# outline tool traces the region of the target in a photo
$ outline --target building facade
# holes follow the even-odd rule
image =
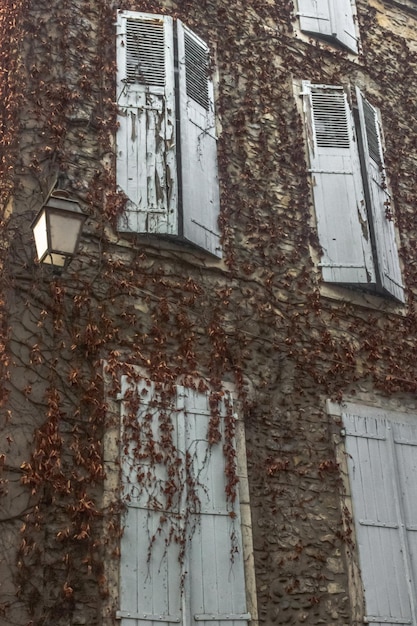
[[[199,0],[69,0],[1,0],[0,9],[2,76],[1,249],[0,624],[26,626],[151,626],[174,623],[225,626],[296,624],[417,624],[417,368],[415,170],[417,159],[417,3],[413,0]],[[37,259],[31,224],[41,208],[58,197],[77,201],[87,217],[77,255],[61,273]]]

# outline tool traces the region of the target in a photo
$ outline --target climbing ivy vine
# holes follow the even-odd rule
[[[234,501],[237,487],[232,420],[222,441],[218,429],[218,402],[224,393],[224,380],[234,385],[249,437],[255,519],[259,520],[260,543],[279,526],[283,546],[276,552],[287,596],[308,596],[308,607],[321,607],[321,564],[327,557],[318,539],[308,553],[306,521],[314,501],[309,487],[325,482],[332,499],[342,489],[326,416],[313,407],[322,406],[326,397],[341,399],[361,385],[388,396],[416,393],[415,291],[417,265],[414,241],[416,193],[411,174],[415,169],[417,132],[408,132],[417,115],[413,84],[417,57],[405,39],[381,26],[376,9],[357,0],[362,53],[358,64],[341,50],[329,50],[325,43],[298,40],[293,2],[186,0],[180,2],[156,0],[48,2],[44,0],[0,0],[1,111],[0,242],[0,373],[2,428],[0,455],[1,541],[11,574],[0,605],[0,616],[30,626],[76,623],[82,612],[92,625],[113,619],[108,560],[117,563],[121,500],[103,496],[108,467],[103,441],[119,419],[112,411],[123,375],[135,380],[139,368],[151,382],[166,387],[204,385],[212,395],[212,416],[208,436],[211,445],[225,445],[229,500]],[[115,185],[115,134],[116,130],[114,21],[117,8],[168,14],[181,19],[212,45],[217,92],[223,262],[208,261],[203,254],[156,239],[120,239],[113,227],[125,204]],[[346,294],[339,301],[324,297],[310,251],[319,251],[311,209],[302,124],[293,90],[293,79],[339,84],[341,75],[346,83],[365,78],[384,119],[390,120],[385,136],[387,164],[400,234],[408,305],[401,311],[389,302],[357,306]],[[63,276],[57,277],[36,263],[28,225],[57,180],[78,199],[89,216],[80,254]],[[341,513],[329,512],[328,552],[336,555],[349,533],[343,530]],[[146,455],[162,455],[180,485],[181,472],[172,443],[153,449],[150,435]],[[309,592],[302,591],[291,566],[304,558],[310,582]],[[262,589],[269,589],[266,547],[258,547],[258,571]],[[131,396],[127,432],[131,440],[139,397]],[[265,623],[273,618],[269,591],[260,591]],[[299,528],[296,544],[286,535],[288,526]],[[4,549],[11,536],[15,550]]]

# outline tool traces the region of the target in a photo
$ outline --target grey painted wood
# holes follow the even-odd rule
[[[352,0],[330,0],[329,4],[332,15],[333,23],[335,24],[336,36],[337,40],[350,50],[356,53],[358,52],[358,40],[357,40]]]
[[[204,615],[211,615],[210,621],[219,625],[224,621],[235,626],[242,626],[247,623],[249,617],[246,611],[246,601],[239,503],[235,502],[234,506],[227,502],[225,494],[227,483],[225,460],[222,443],[210,447],[207,441],[207,433],[210,417],[209,396],[187,389],[186,405],[187,425],[187,450],[193,463],[193,475],[199,477],[196,489],[200,504],[199,516],[194,519],[194,535],[191,543],[190,560],[190,571],[199,574],[191,576],[191,618],[201,622]],[[223,401],[220,408],[221,419],[219,427],[224,437],[226,407]]]
[[[161,462],[151,465],[146,455],[150,441],[161,442],[161,436],[159,416],[161,408],[150,403],[156,392],[154,385],[148,386],[144,381],[129,387],[125,378],[122,387],[123,394],[136,393],[145,400],[140,405],[135,418],[135,439],[128,439],[132,417],[128,415],[128,404],[122,401],[122,478],[123,496],[126,508],[123,518],[124,529],[121,542],[120,577],[120,614],[126,624],[140,626],[154,622],[160,624],[181,623],[182,617],[181,596],[179,592],[182,573],[179,563],[179,545],[170,537],[171,523],[161,524],[161,516],[177,518],[179,511],[178,499],[169,508],[166,496],[157,486],[169,480],[169,466],[161,457]],[[180,445],[177,424],[179,417],[175,409],[171,416],[172,431],[169,444],[172,448]]]
[[[298,12],[301,30],[305,30],[306,32],[315,33],[319,35],[331,37],[333,35],[330,15],[329,4],[328,0],[298,0]]]
[[[301,30],[332,40],[341,44],[357,54],[358,46],[354,18],[352,0],[298,0],[298,12]]]
[[[117,27],[117,101],[119,108],[118,120],[116,177],[118,185],[127,197],[126,211],[119,220],[118,229],[122,232],[140,232],[170,234],[178,234],[178,187],[176,165],[176,135],[175,116],[173,18],[128,11],[119,11]]]
[[[329,282],[364,285],[376,283],[370,232],[368,221],[353,119],[343,88],[323,85],[315,85],[305,82],[303,86],[304,105],[315,211],[319,238],[323,254],[320,263],[324,280]]]
[[[378,417],[344,412],[343,421],[346,432],[346,449],[358,549],[366,602],[366,621],[377,624],[416,624],[416,534],[414,527],[417,521],[416,491],[417,477],[417,435],[415,425],[404,424],[384,412]]]
[[[186,239],[221,258],[220,234],[218,221],[220,206],[219,187],[217,163],[217,142],[215,130],[214,99],[213,83],[209,73],[209,51],[205,42],[178,20],[177,25],[179,82],[181,166],[183,225],[183,234]]]
[[[401,302],[405,301],[404,290],[398,253],[392,210],[392,201],[389,193],[387,175],[385,169],[381,128],[377,109],[368,102],[359,90],[357,90],[357,98],[360,116],[362,139],[364,146],[364,158],[369,190],[370,202],[380,278],[383,288]]]
[[[149,622],[167,624],[179,621],[184,626],[207,619],[218,626],[244,626],[251,617],[247,614],[239,504],[228,504],[225,491],[227,485],[223,440],[214,445],[209,445],[207,438],[211,415],[209,394],[178,386],[176,397],[166,401],[154,385],[129,383],[125,377],[122,381],[122,471],[123,497],[125,502],[124,531],[121,541],[120,588],[120,615],[125,626],[149,626]],[[183,489],[177,488],[179,496],[172,500],[164,499],[159,487],[172,478],[169,467],[162,454],[160,463],[149,464],[144,453],[150,439],[156,441],[158,449],[172,448],[179,459],[183,459],[181,479]],[[170,538],[171,522],[161,526],[160,515],[179,521],[179,534],[186,537],[187,546],[184,559],[179,558],[180,545]],[[128,415],[128,403],[123,400],[133,394],[142,400],[135,416]],[[225,430],[226,402],[225,398],[219,405],[219,428],[223,438]],[[161,428],[161,411],[169,415],[172,429]],[[128,425],[133,417],[135,425],[135,440],[128,438]]]

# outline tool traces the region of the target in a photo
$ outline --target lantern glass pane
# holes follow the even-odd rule
[[[42,262],[45,264],[49,264],[54,266],[57,267],[63,267],[67,264],[68,257],[60,254],[54,253],[48,253],[45,257]]]
[[[46,216],[44,211],[40,216],[33,229],[36,248],[38,259],[41,260],[43,256],[46,252],[48,248],[48,242],[46,220]]]
[[[83,224],[84,218],[80,219],[72,214],[67,215],[60,213],[51,212],[49,216],[51,243],[51,251],[69,254],[74,254],[78,239]]]

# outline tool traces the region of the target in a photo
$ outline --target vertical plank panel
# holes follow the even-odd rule
[[[121,574],[120,609],[123,621],[130,622],[132,618],[137,626],[148,626],[152,623],[165,625],[181,619],[181,580],[182,572],[179,559],[179,545],[170,537],[171,523],[169,519],[170,515],[178,515],[175,509],[167,510],[167,501],[160,488],[168,480],[169,468],[163,457],[160,462],[150,462],[146,456],[147,444],[154,442],[163,449],[167,434],[165,429],[161,430],[161,411],[168,411],[173,429],[171,446],[178,447],[178,431],[176,422],[178,415],[175,404],[159,399],[155,387],[141,382],[133,387],[141,401],[134,424],[129,428],[133,415],[126,416],[129,407],[122,402],[122,420],[124,431],[122,435],[122,457],[123,491],[126,507],[124,522],[125,529],[121,541]],[[168,517],[168,523],[161,523],[161,516]],[[122,388],[126,393],[128,389],[123,381]],[[142,478],[138,482],[138,471]]]
[[[379,275],[383,288],[401,302],[405,301],[404,291],[393,219],[389,214],[392,208],[384,162],[382,139],[377,109],[366,100],[358,88],[357,96],[360,118],[362,139],[364,146],[364,166],[367,174],[367,178],[374,236],[377,251]]]
[[[142,400],[136,418],[135,437],[130,440],[122,435],[123,445],[122,468],[124,479],[124,495],[127,507],[125,519],[125,532],[121,542],[121,614],[123,626],[147,626],[173,623],[179,616],[183,624],[194,624],[196,616],[216,626],[243,626],[247,624],[246,601],[239,509],[238,503],[234,515],[230,515],[230,508],[225,495],[226,478],[223,442],[210,447],[207,436],[211,413],[207,394],[177,386],[177,398],[171,399],[169,407],[162,391],[160,403],[157,388],[140,383],[136,387],[137,394]],[[138,460],[137,450],[144,451],[148,432],[152,440],[166,442],[166,428],[161,429],[161,417],[166,410],[171,411],[170,415],[174,427],[172,444],[189,459],[188,476],[183,478],[188,489],[195,492],[194,511],[190,514],[190,507],[184,518],[189,520],[186,528],[187,548],[182,568],[179,558],[180,546],[168,539],[170,525],[160,525],[160,515],[169,515],[162,499],[160,510],[155,510],[154,483],[164,483],[170,476],[163,458],[160,464],[150,466],[145,459]],[[150,471],[150,480],[145,482],[145,489],[135,484],[138,468],[140,473]],[[184,493],[181,503],[176,502],[176,511],[184,514],[191,501],[185,502]],[[225,404],[221,403],[220,433],[224,433]],[[122,380],[122,391],[129,394],[129,386]]]
[[[415,588],[417,579],[417,425],[400,423],[393,423],[393,436],[399,474],[400,497],[403,512],[409,560],[410,560],[411,579],[410,584],[415,593],[412,596],[414,615],[417,615],[417,601]]]
[[[194,472],[199,478],[198,493],[201,505],[200,515],[195,520],[195,528],[190,549],[190,568],[192,572],[199,572],[199,576],[191,576],[191,620],[197,615],[211,615],[210,624],[217,626],[223,624],[241,626],[247,623],[247,619],[225,620],[220,617],[227,615],[233,616],[246,613],[246,601],[241,532],[240,525],[239,504],[237,503],[231,516],[231,507],[227,502],[225,491],[226,484],[225,461],[222,442],[209,447],[207,440],[210,413],[207,396],[190,390],[187,397],[186,408],[187,432],[187,448],[192,454],[194,465]],[[224,437],[225,404],[221,402],[221,416],[220,431]]]
[[[390,619],[394,620],[411,620],[411,609],[401,533],[401,520],[399,516],[398,497],[395,476],[396,467],[394,461],[392,446],[387,435],[390,426],[384,418],[365,417],[343,414],[343,420],[347,431],[346,444],[356,532],[363,583],[365,590],[366,608],[368,617],[378,623],[390,623]]]

